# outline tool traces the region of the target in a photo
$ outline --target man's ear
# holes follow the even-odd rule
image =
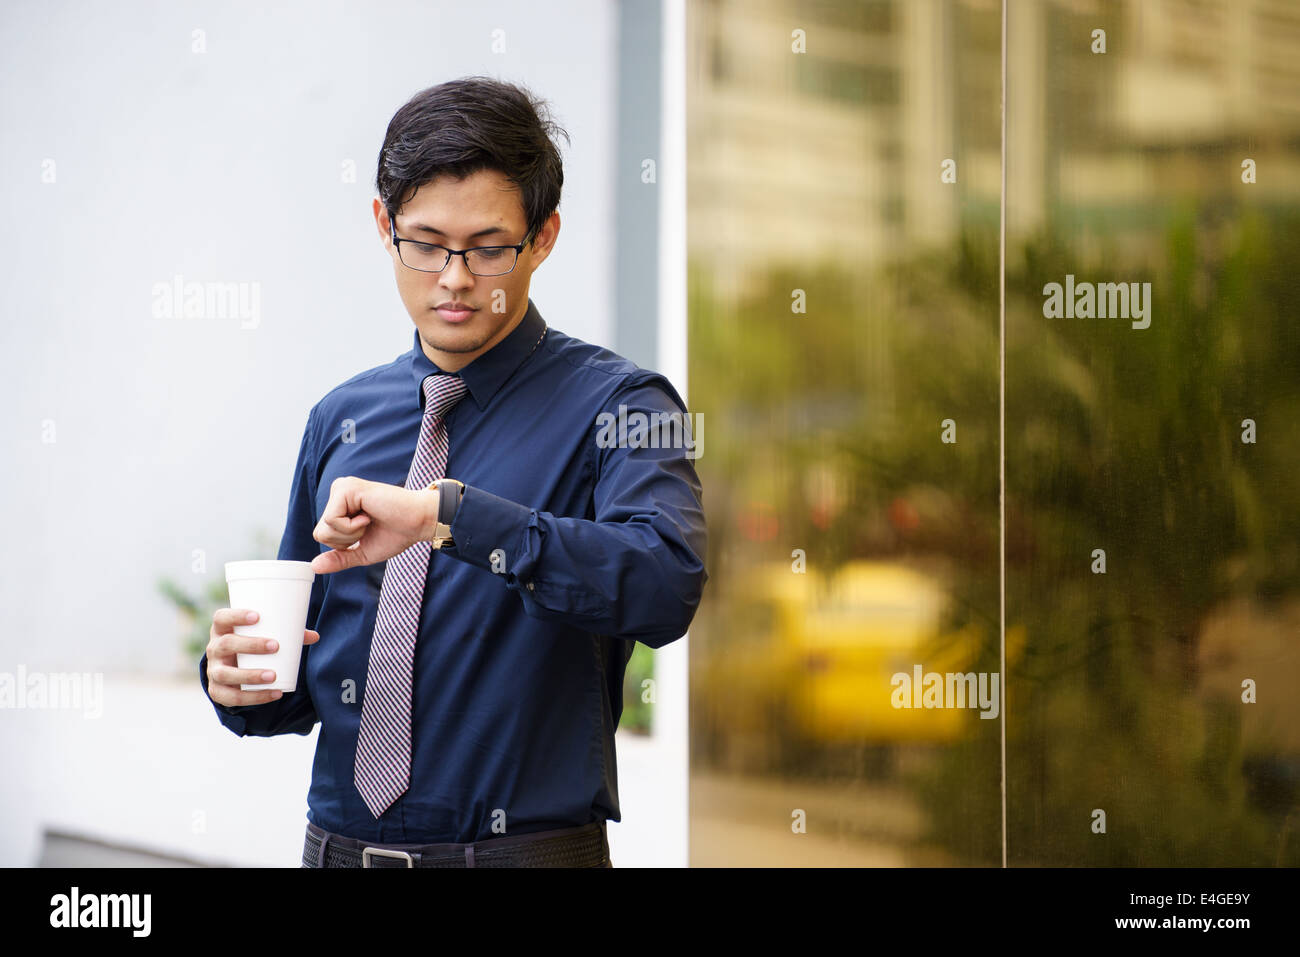
[[[560,215],[556,210],[546,221],[533,239],[532,247],[535,263],[540,264],[549,254],[558,238],[560,227]]]
[[[387,211],[379,197],[374,197],[372,205],[373,213],[375,218],[377,230],[386,249],[391,247],[391,226]]]

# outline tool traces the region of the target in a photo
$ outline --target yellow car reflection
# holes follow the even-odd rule
[[[940,577],[895,562],[851,561],[834,574],[796,573],[786,564],[762,567],[747,574],[726,605],[726,637],[694,663],[696,702],[711,748],[765,752],[769,763],[784,764],[819,745],[857,745],[944,744],[974,731],[982,710],[994,717],[999,706],[992,678],[986,674],[984,691],[995,701],[992,713],[973,700],[964,707],[897,707],[898,674],[953,675],[971,673],[979,660],[997,666],[996,652],[989,656],[984,645],[997,642],[995,630],[969,624],[954,630],[943,630],[944,611],[953,599]],[[1014,626],[1007,633],[1009,663],[1017,660],[1024,644],[1024,626]]]

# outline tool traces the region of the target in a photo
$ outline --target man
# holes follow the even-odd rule
[[[705,585],[706,530],[689,429],[611,428],[610,422],[690,425],[681,398],[665,378],[548,325],[528,295],[530,278],[558,240],[562,164],[543,105],[520,87],[474,76],[419,92],[393,116],[380,153],[373,215],[415,330],[412,351],[336,386],[310,410],[298,458],[278,559],[310,561],[315,572],[297,692],[242,691],[239,684],[269,682],[268,672],[236,668],[236,653],[267,651],[266,639],[234,635],[248,609],[216,611],[199,677],[223,724],[238,735],[306,734],[321,723],[311,782],[304,866],[610,866],[605,820],[620,820],[614,738],[621,712],[624,671],[635,641],[658,648],[686,632]]]

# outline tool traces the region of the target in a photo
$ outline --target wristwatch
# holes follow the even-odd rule
[[[434,536],[431,542],[433,549],[439,549],[446,545],[454,545],[451,535],[451,526],[465,488],[465,484],[455,479],[442,478],[434,480],[426,488],[439,490],[439,507]]]

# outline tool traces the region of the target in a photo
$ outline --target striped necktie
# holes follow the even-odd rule
[[[371,642],[354,767],[354,783],[376,820],[409,787],[410,771],[412,666],[432,544],[421,540],[388,560],[382,582],[374,633]],[[426,402],[416,451],[404,487],[421,490],[436,478],[445,477],[449,446],[444,417],[464,395],[468,386],[459,376],[442,374],[426,376],[422,384]]]

